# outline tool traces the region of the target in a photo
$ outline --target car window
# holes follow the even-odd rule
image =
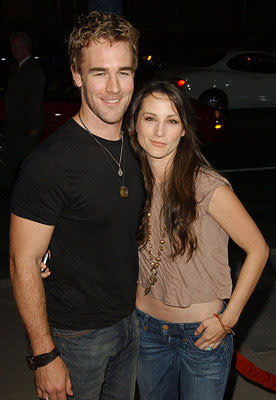
[[[233,57],[227,62],[228,67],[234,70],[245,72],[258,73],[276,73],[276,57],[271,56],[263,53],[245,53]]]
[[[253,69],[253,64],[255,59],[255,55],[248,53],[243,53],[245,54],[240,54],[231,58],[228,62],[227,64],[229,68],[239,71],[248,72],[253,72],[252,67]]]
[[[256,61],[254,66],[255,72],[266,73],[276,73],[276,59],[275,57],[264,54],[261,54],[256,57]]]

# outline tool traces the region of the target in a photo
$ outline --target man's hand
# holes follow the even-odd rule
[[[39,398],[47,399],[52,400],[67,400],[67,396],[73,396],[71,381],[68,369],[67,368],[61,357],[57,357],[54,361],[43,367],[38,368],[35,373],[35,378],[37,393]]]

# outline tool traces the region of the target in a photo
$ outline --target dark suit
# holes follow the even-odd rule
[[[7,145],[7,151],[8,165],[9,169],[13,174],[19,163],[39,144],[41,135],[44,128],[44,118],[43,101],[45,85],[45,76],[39,64],[31,57],[22,64],[21,68],[14,68],[9,77],[5,101],[5,129]],[[38,130],[38,135],[34,137],[29,136],[29,132],[33,129]]]

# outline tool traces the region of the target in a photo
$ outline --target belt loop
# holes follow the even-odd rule
[[[145,313],[142,314],[144,314],[143,317],[143,328],[144,330],[148,330],[149,322],[149,315]]]

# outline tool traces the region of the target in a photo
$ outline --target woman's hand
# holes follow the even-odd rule
[[[226,334],[220,323],[217,318],[214,316],[204,320],[198,327],[195,332],[195,335],[204,334],[193,344],[202,350],[209,350],[214,349],[218,347],[220,343],[226,335]]]
[[[51,273],[49,269],[45,264],[41,262],[40,267],[40,273],[42,278],[44,279],[49,277]]]
[[[50,250],[48,250],[43,257],[40,266],[40,270],[41,276],[43,279],[48,278],[51,273],[49,267],[47,265],[47,261],[50,260],[51,255]]]

